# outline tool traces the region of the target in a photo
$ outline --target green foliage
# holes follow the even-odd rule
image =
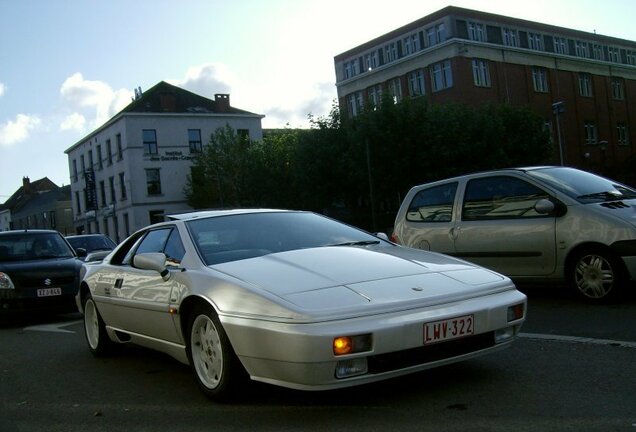
[[[254,142],[240,137],[228,126],[217,130],[204,150],[194,161],[193,178],[189,178],[185,191],[190,204],[196,208],[250,206],[307,209],[325,213],[370,229],[375,229],[375,216],[380,216],[380,227],[390,223],[403,195],[414,185],[476,171],[506,167],[546,164],[553,152],[549,135],[543,128],[543,120],[526,109],[502,105],[484,105],[477,107],[455,104],[432,105],[425,98],[407,99],[396,105],[390,98],[385,98],[377,108],[367,110],[355,118],[348,118],[340,113],[335,103],[327,117],[309,117],[311,126],[309,130],[285,129],[266,134],[262,141]]]

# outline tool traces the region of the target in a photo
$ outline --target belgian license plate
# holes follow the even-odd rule
[[[42,297],[57,296],[62,295],[62,289],[60,288],[45,288],[43,289],[37,289],[37,295],[38,297]]]
[[[469,336],[474,334],[474,315],[466,315],[433,322],[425,323],[423,329],[423,334],[424,344],[430,344]]]

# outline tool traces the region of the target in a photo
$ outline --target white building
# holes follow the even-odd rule
[[[119,242],[135,231],[152,223],[163,221],[163,215],[191,210],[186,201],[184,190],[194,155],[209,143],[210,137],[218,129],[229,125],[241,135],[245,135],[254,140],[262,139],[261,115],[248,112],[230,106],[229,94],[216,94],[214,101],[161,81],[144,93],[138,92],[133,102],[103,125],[65,151],[68,156],[71,184],[71,194],[75,226],[78,233],[104,233]]]

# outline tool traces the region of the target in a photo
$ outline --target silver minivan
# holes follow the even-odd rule
[[[521,283],[566,283],[588,300],[601,301],[613,298],[636,279],[636,189],[591,173],[568,167],[532,167],[491,171],[457,177],[413,187],[406,196],[397,214],[392,240],[404,246],[449,254],[478,264],[504,274]]]

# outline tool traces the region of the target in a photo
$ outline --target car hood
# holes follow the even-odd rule
[[[629,200],[618,200],[591,204],[598,209],[598,211],[606,214],[608,213],[626,221],[636,226],[636,199],[631,199]]]
[[[0,262],[0,271],[7,273],[16,285],[21,286],[28,281],[37,280],[41,278],[49,278],[55,280],[60,278],[65,279],[75,279],[79,274],[79,270],[82,264],[76,257],[65,258],[8,262]]]
[[[445,302],[513,289],[514,285],[506,277],[466,262],[438,254],[397,247],[326,247],[285,252],[239,261],[230,262],[212,266],[213,268],[284,299],[304,311],[324,312],[360,308],[415,307]]]

